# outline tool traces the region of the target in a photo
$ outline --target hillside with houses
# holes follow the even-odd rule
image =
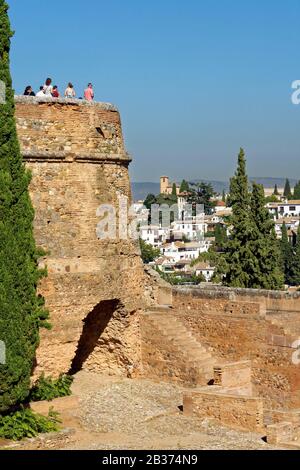
[[[226,241],[230,238],[232,210],[229,191],[224,190],[222,194],[217,194],[209,183],[187,183],[184,179],[180,185],[170,181],[169,177],[163,175],[160,179],[160,195],[149,194],[145,201],[137,201],[134,205],[139,224],[139,230],[142,247],[151,247],[154,253],[146,261],[167,280],[173,284],[198,284],[202,282],[220,282],[220,272],[218,266]],[[299,182],[293,189],[287,179],[284,187],[264,188],[265,200],[265,206],[274,222],[276,237],[280,245],[287,242],[291,250],[296,246],[300,215],[300,199]],[[169,220],[165,221],[156,216],[156,224],[151,217],[151,208],[155,204],[167,206],[171,209]],[[193,212],[193,208],[198,201],[200,210]]]

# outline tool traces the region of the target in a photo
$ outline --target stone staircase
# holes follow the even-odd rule
[[[154,330],[157,332],[161,342],[158,346],[165,362],[170,366],[168,372],[168,378],[175,370],[175,378],[179,378],[182,374],[182,381],[192,386],[207,385],[209,381],[213,379],[214,375],[214,366],[217,362],[212,356],[209,350],[199,343],[187,328],[174,315],[171,309],[162,307],[150,310],[146,315],[147,321],[151,323]]]
[[[300,410],[277,411],[264,409],[264,401],[262,397],[256,396],[252,381],[251,361],[243,361],[232,363],[221,362],[213,358],[211,351],[199,342],[177,316],[178,311],[166,306],[157,306],[146,312],[141,319],[142,343],[142,358],[145,377],[180,384],[183,392],[183,413],[187,416],[193,416],[203,420],[208,418],[235,429],[258,433],[266,437],[269,444],[288,448],[299,449],[300,443]],[[278,315],[269,315],[269,319],[277,324]],[[280,321],[284,321],[284,317],[280,316]],[[281,330],[284,326],[280,322]]]

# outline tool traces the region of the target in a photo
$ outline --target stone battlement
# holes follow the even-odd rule
[[[125,149],[122,133],[120,115],[116,107],[107,103],[88,102],[84,100],[44,98],[17,96],[15,100],[16,106],[16,120],[23,157],[25,161],[58,161],[67,163],[72,161],[97,162],[111,161],[129,163],[131,160]]]
[[[189,287],[177,287],[173,289],[175,294],[191,300],[204,299],[216,299],[241,303],[244,302],[253,304],[255,303],[260,305],[260,312],[262,315],[276,312],[300,312],[300,292],[276,291],[249,289],[235,288],[231,288],[218,285],[201,284],[201,286]]]
[[[72,105],[77,104],[81,106],[96,107],[105,110],[114,111],[118,112],[118,108],[114,105],[110,103],[93,101],[89,101],[82,99],[75,99],[77,98],[72,99],[60,97],[61,98],[44,97],[17,95],[15,95],[15,102],[18,103],[28,104],[28,103],[37,105],[40,103],[52,103],[67,104]]]

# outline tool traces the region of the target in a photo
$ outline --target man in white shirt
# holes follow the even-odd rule
[[[43,88],[44,93],[46,96],[47,97],[52,97],[53,86],[52,85],[52,79],[48,77]]]
[[[46,96],[43,90],[44,90],[44,87],[42,86],[41,85],[40,90],[41,91],[37,92],[36,97],[44,97]]]

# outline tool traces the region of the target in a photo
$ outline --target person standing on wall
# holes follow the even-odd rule
[[[45,97],[44,88],[43,84],[41,87],[40,85],[40,88],[36,95],[38,97]]]
[[[52,95],[53,98],[59,98],[60,96],[60,94],[58,90],[58,86],[55,85],[53,88]]]
[[[74,99],[76,96],[76,92],[75,92],[73,84],[70,82],[69,82],[67,87],[65,91],[65,97],[69,99]]]
[[[35,95],[34,91],[33,91],[31,86],[27,86],[25,89],[24,94],[24,96],[35,96]]]
[[[44,93],[46,97],[52,97],[53,88],[52,83],[52,79],[48,77],[43,88]]]
[[[90,82],[84,92],[84,96],[85,100],[89,101],[93,101],[94,99],[94,95],[93,86]]]

